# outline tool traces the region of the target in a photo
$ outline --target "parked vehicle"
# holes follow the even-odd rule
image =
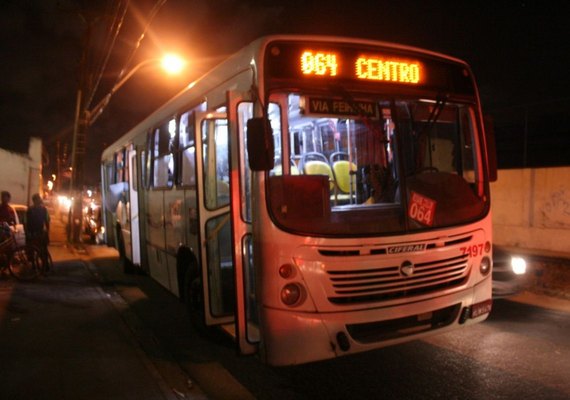
[[[493,271],[492,275],[493,281],[493,297],[498,298],[513,295],[519,292],[522,288],[527,269],[527,264],[525,258],[515,254],[502,247],[493,245]]]
[[[24,246],[26,243],[25,227],[26,221],[26,216],[28,207],[26,205],[16,204],[11,204],[11,206],[16,212],[15,218],[16,220],[15,231],[14,231],[16,243],[19,246]]]
[[[83,229],[84,233],[88,236],[91,241],[97,244],[103,243],[104,232],[104,228],[101,222],[101,208],[100,204],[92,203],[88,206],[84,207],[83,218]]]

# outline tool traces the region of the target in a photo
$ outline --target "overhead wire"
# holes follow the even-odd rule
[[[103,51],[105,54],[97,70],[98,70],[97,76],[87,100],[84,104],[84,110],[87,110],[91,104],[94,98],[108,64],[111,55],[124,22],[125,16],[129,6],[129,0],[121,1],[116,3],[116,7],[112,24],[107,32],[105,43],[103,47]],[[109,4],[115,4],[112,0]]]
[[[157,0],[151,11],[141,34],[135,44],[131,53],[127,59],[117,78],[115,82],[119,82],[125,74],[136,53],[139,48],[141,43],[145,37],[146,33],[148,30],[153,20],[156,16],[161,8],[168,0]]]

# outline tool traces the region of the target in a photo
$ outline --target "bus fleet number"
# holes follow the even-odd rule
[[[484,244],[480,243],[482,244],[476,244],[469,246],[465,247],[461,247],[460,250],[463,255],[467,255],[470,257],[475,257],[483,255],[484,249]]]

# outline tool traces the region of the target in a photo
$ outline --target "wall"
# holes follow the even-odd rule
[[[42,183],[41,174],[42,140],[37,138],[31,138],[30,141],[28,154],[22,154],[0,149],[0,191],[6,190],[10,192],[12,197],[12,203],[17,204],[31,204],[31,196],[35,193],[40,193]]]
[[[570,253],[570,167],[499,170],[498,181],[491,185],[494,232],[494,241],[498,244],[559,252]]]

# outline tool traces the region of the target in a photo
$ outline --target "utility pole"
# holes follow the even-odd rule
[[[89,93],[89,82],[88,59],[91,37],[92,23],[88,21],[85,35],[83,52],[79,66],[79,79],[77,92],[72,145],[71,164],[71,168],[70,193],[73,199],[68,219],[68,241],[75,244],[79,243],[82,227],[82,195],[84,179],[84,160],[87,132],[88,127],[86,106],[84,102],[85,93]]]

